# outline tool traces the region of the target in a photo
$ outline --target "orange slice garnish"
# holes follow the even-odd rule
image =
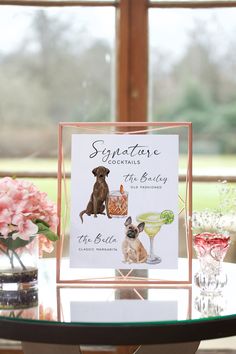
[[[123,194],[124,192],[124,188],[122,184],[120,186],[120,193]]]

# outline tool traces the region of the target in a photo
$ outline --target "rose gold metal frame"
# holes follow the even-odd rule
[[[63,122],[59,124],[58,162],[58,191],[57,208],[59,220],[58,230],[59,240],[57,244],[56,263],[56,280],[57,284],[68,286],[68,285],[83,286],[133,286],[145,287],[149,286],[168,286],[175,285],[184,286],[192,284],[192,236],[191,225],[192,205],[192,122],[112,122],[108,123],[104,122],[77,122],[65,123]],[[106,277],[79,279],[64,279],[61,275],[61,266],[63,246],[65,237],[65,219],[68,217],[62,217],[62,188],[64,188],[65,202],[65,214],[68,214],[69,204],[67,195],[66,180],[69,177],[65,170],[64,162],[63,139],[63,128],[71,128],[86,129],[88,132],[99,133],[110,132],[105,129],[113,128],[116,134],[134,134],[151,132],[160,130],[187,127],[188,143],[188,156],[187,160],[185,200],[181,199],[184,205],[179,214],[185,211],[185,215],[186,227],[185,231],[187,254],[187,277],[182,280],[177,280],[173,279],[169,280],[138,277],[131,276],[133,269],[127,271],[125,275],[119,270],[116,271],[121,275],[110,277]]]

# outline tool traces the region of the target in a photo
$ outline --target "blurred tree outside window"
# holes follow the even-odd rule
[[[129,0],[122,0],[112,3],[107,0],[95,7],[89,5],[90,0],[86,6],[56,7],[52,4],[48,7],[0,5],[0,32],[5,34],[0,36],[0,119],[1,123],[0,136],[0,170],[34,169],[35,163],[43,159],[35,169],[56,171],[57,149],[57,124],[61,121],[110,121],[116,119],[138,120],[141,116],[136,117],[140,107],[146,106],[146,94],[138,95],[147,84],[144,61],[146,46],[145,38],[149,41],[148,55],[149,59],[148,108],[146,119],[157,121],[193,121],[194,151],[199,158],[195,160],[204,173],[214,163],[214,159],[220,157],[215,164],[218,170],[223,166],[227,174],[227,168],[236,175],[235,145],[236,121],[236,81],[235,77],[236,61],[234,52],[236,47],[235,30],[236,7],[227,8],[199,7],[204,0],[190,2],[198,6],[193,9],[187,8],[189,1],[180,2],[180,6],[171,8],[171,3],[165,8],[165,1]],[[147,5],[151,6],[148,10],[148,39],[145,30]],[[46,158],[54,162],[54,168],[50,162],[46,163]],[[126,16],[129,11],[137,16]],[[141,120],[145,119],[145,108]],[[230,3],[222,0],[222,4]]]
[[[9,158],[57,158],[57,124],[61,121],[111,121],[114,117],[115,103],[115,9],[111,7],[67,7],[59,8],[55,7],[1,6],[0,11],[0,72],[0,119],[1,123],[0,136],[0,157],[4,158],[7,166],[11,164]]]
[[[236,14],[236,8],[176,9],[149,9],[149,27],[150,39],[149,54],[150,58],[149,75],[149,119],[156,121],[162,120],[185,121],[193,121],[194,143],[194,152],[197,154],[232,155],[236,153],[235,137],[236,133],[236,58],[235,54],[236,46],[235,32],[236,28],[235,18]]]

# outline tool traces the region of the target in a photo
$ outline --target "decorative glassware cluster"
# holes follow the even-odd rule
[[[195,235],[193,241],[195,250],[200,263],[200,269],[195,275],[194,279],[196,285],[200,287],[203,292],[220,292],[227,282],[227,277],[226,273],[222,269],[222,262],[226,254],[229,247],[230,241],[230,237],[222,234],[212,233],[203,232]]]
[[[199,261],[200,268],[194,277],[195,284],[201,289],[202,293],[208,294],[212,293],[216,294],[221,292],[224,287],[227,283],[227,275],[222,268],[222,263],[228,250],[230,243],[230,232],[235,226],[236,193],[235,189],[224,181],[219,184],[219,208],[215,211],[206,210],[198,212],[194,212],[192,218],[193,242],[193,246]]]

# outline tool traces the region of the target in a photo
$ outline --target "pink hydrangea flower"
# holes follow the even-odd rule
[[[22,239],[27,241],[30,240],[30,236],[33,236],[37,234],[38,230],[38,226],[34,224],[31,220],[28,220],[24,218],[22,218],[22,220],[17,223],[18,231],[18,232],[13,233],[12,236],[13,240],[14,240],[18,237]]]
[[[36,221],[39,219],[48,224],[50,229],[55,232],[58,221],[55,204],[48,200],[47,194],[40,192],[34,184],[25,180],[14,179],[9,177],[6,177],[0,180],[0,239],[11,237],[14,241],[18,238],[26,241],[30,240],[30,237],[38,234],[40,245],[40,252],[44,251],[51,252],[53,248],[53,243],[47,238],[43,234],[39,234],[39,229]]]

